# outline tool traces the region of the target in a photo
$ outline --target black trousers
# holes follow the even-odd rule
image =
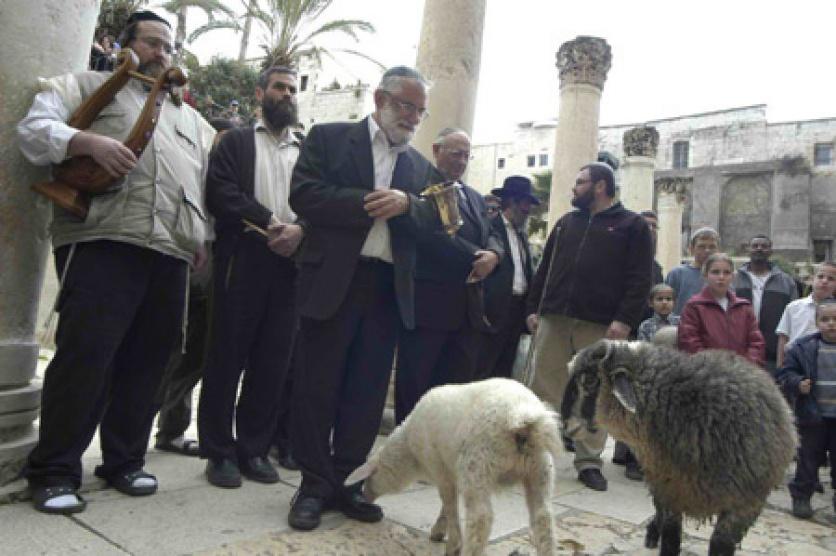
[[[261,239],[243,234],[231,255],[216,254],[213,281],[211,342],[202,385],[198,411],[198,425],[201,456],[212,459],[246,459],[258,456],[267,456],[276,424],[281,392],[289,365],[297,324],[295,304],[295,286],[296,270],[293,262],[270,251]],[[243,371],[244,376],[236,407],[236,396]],[[236,435],[233,439],[233,419]]]
[[[90,443],[99,423],[103,463],[96,470],[96,476],[106,478],[142,469],[155,410],[154,398],[171,352],[180,341],[187,275],[187,262],[148,249],[113,241],[78,243],[68,268],[58,303],[60,314],[56,336],[56,353],[45,373],[42,395],[39,442],[29,456],[24,474],[32,486],[81,485],[81,456]],[[55,251],[56,269],[62,274],[70,249],[68,245]]]
[[[354,469],[364,463],[378,433],[391,372],[399,320],[391,264],[360,261],[343,302],[332,318],[325,320],[301,319],[294,379],[291,430],[292,452],[302,470],[301,492],[305,495],[331,499],[343,492],[343,481]]]
[[[480,335],[466,322],[459,330],[452,331],[438,330],[420,326],[411,331],[401,327],[398,344],[397,365],[395,381],[395,413],[396,423],[400,424],[409,414],[422,396],[431,388],[442,384],[465,383],[472,381],[476,370],[476,362]]]
[[[292,453],[290,436],[291,434],[291,422],[292,412],[291,410],[293,379],[292,379],[294,364],[292,359],[291,367],[282,390],[280,398],[279,409],[272,445],[276,447],[279,457],[287,456]]]
[[[821,424],[811,425],[798,425],[800,444],[798,451],[798,458],[795,477],[789,484],[789,489],[793,498],[809,499],[813,494],[818,480],[819,468],[827,462],[827,458],[829,453],[831,465],[830,469],[832,485],[836,485],[836,466],[833,465],[836,452],[836,418],[823,418]]]
[[[209,285],[192,280],[189,291],[188,304],[188,323],[186,336],[185,353],[177,346],[170,358],[162,383],[156,397],[156,403],[159,408],[156,437],[158,441],[165,443],[182,436],[190,425],[192,414],[192,393],[194,388],[201,379],[208,346],[209,326]]]
[[[525,331],[526,306],[525,295],[515,296],[511,298],[506,317],[500,327],[495,333],[486,333],[482,334],[475,379],[479,380],[494,377],[511,377],[516,356],[521,336]]]

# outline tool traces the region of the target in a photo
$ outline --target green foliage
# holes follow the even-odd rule
[[[301,58],[310,57],[319,61],[323,55],[331,56],[329,50],[316,44],[322,35],[340,33],[347,35],[359,42],[358,32],[372,33],[376,31],[370,22],[362,20],[334,20],[319,24],[315,22],[334,0],[266,0],[266,5],[264,9],[255,1],[251,7],[252,17],[264,26],[270,38],[270,43],[261,45],[265,53],[262,69],[275,65],[282,65],[296,67]],[[341,50],[379,64],[366,55],[350,50]]]
[[[254,95],[258,77],[258,71],[233,59],[216,56],[207,65],[191,69],[190,80],[191,91],[198,98],[198,110],[207,118],[218,116],[220,111],[229,106],[230,100],[237,99],[240,103],[239,112],[244,119],[250,118],[257,103]],[[206,97],[210,97],[214,105],[209,105]]]
[[[124,27],[130,14],[148,5],[148,0],[102,0],[101,7],[98,18],[95,35],[98,38],[106,34],[109,34],[117,37]]]
[[[543,236],[547,235],[547,218],[552,175],[552,171],[548,171],[533,176],[533,194],[539,199],[541,204],[538,206],[533,206],[530,213],[528,234],[531,236],[539,234]]]

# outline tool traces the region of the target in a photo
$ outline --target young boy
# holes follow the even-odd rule
[[[798,339],[787,352],[784,364],[776,378],[787,395],[792,399],[800,436],[800,446],[795,478],[788,484],[792,497],[792,513],[797,517],[807,519],[812,518],[813,512],[810,502],[818,477],[818,470],[829,452],[832,462],[836,451],[836,299],[827,299],[817,303],[815,307],[815,321],[818,331]],[[836,486],[836,468],[831,466],[831,480]],[[836,512],[836,494],[832,502]]]
[[[777,369],[782,367],[785,354],[787,346],[802,336],[815,332],[816,328],[815,319],[815,308],[817,303],[833,296],[836,291],[836,263],[829,261],[818,264],[814,274],[811,294],[807,297],[790,302],[786,307],[776,329],[778,340],[776,354]]]
[[[720,236],[713,228],[703,227],[695,231],[691,236],[688,250],[695,260],[690,264],[683,264],[670,271],[664,281],[675,290],[675,301],[673,313],[679,315],[688,299],[702,290],[704,283],[701,271],[703,265],[708,256],[719,250]]]
[[[641,322],[637,332],[637,339],[650,342],[659,330],[666,327],[677,326],[680,318],[672,313],[674,302],[674,289],[666,283],[658,283],[652,287],[648,299],[648,304],[653,311],[653,316]],[[622,463],[626,466],[625,473],[626,477],[632,480],[642,480],[644,476],[640,465],[631,449],[624,444],[624,455],[617,462],[614,455],[614,463]]]
[[[663,283],[654,285],[649,294],[649,305],[653,309],[654,313],[652,317],[645,320],[639,325],[637,336],[638,340],[652,341],[657,331],[666,326],[677,326],[679,323],[679,317],[672,313],[674,302],[674,290],[670,285]]]

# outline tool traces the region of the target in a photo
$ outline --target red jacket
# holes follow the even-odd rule
[[[688,353],[694,353],[707,349],[727,349],[740,355],[759,366],[763,366],[765,355],[765,341],[758,327],[758,322],[754,315],[751,303],[729,291],[727,295],[729,301],[728,310],[724,310],[705,286],[701,292],[691,297],[686,304],[682,312],[678,329],[678,348]]]

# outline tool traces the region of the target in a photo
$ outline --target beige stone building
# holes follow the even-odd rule
[[[724,249],[736,253],[754,232],[772,236],[777,253],[794,260],[831,260],[836,254],[836,162],[833,155],[836,142],[836,117],[811,120],[774,123],[767,122],[767,105],[755,105],[623,125],[599,127],[599,150],[609,152],[620,161],[624,161],[623,136],[626,131],[641,125],[653,126],[658,132],[659,140],[655,163],[656,182],[678,178],[685,184],[685,191],[681,234],[686,238],[695,227],[709,225],[721,231]],[[522,122],[515,129],[512,141],[474,146],[468,177],[469,183],[484,192],[500,184],[505,177],[514,174],[533,175],[549,171],[553,165],[556,121]]]

